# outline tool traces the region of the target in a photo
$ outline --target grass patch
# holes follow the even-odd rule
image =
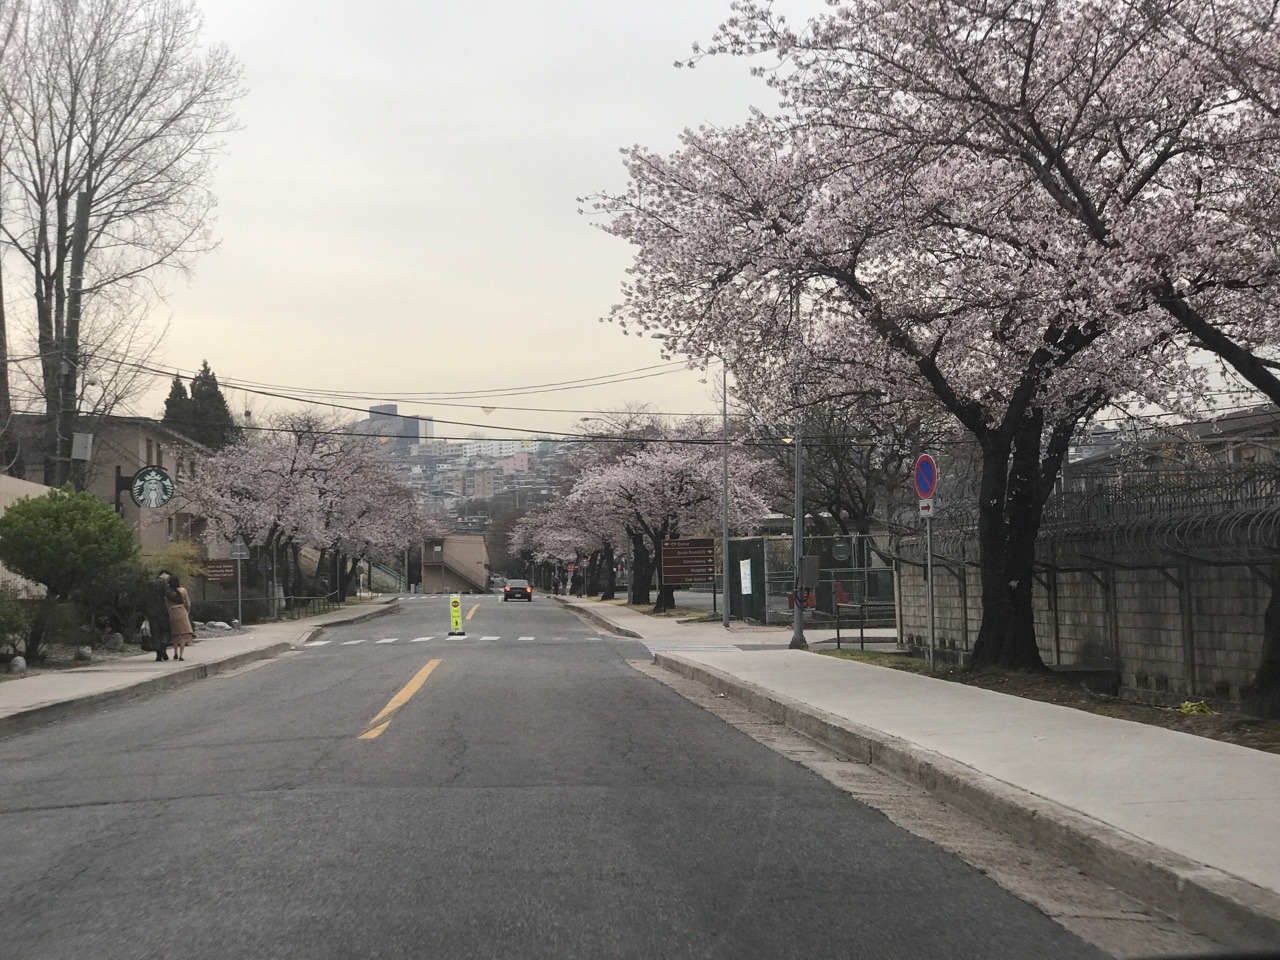
[[[816,651],[818,655],[850,660],[919,674],[930,674],[927,660],[902,654],[855,650],[822,650]]]
[[[667,619],[679,619],[695,621],[708,621],[719,618],[719,614],[710,614],[703,609],[682,607],[678,606],[670,608],[659,614],[653,612],[653,604],[632,604],[627,602],[624,600],[604,601],[644,615]]]
[[[1012,671],[989,668],[979,670],[958,668],[944,663],[931,675],[926,659],[867,651],[843,651],[823,650],[818,654],[932,676],[941,681],[958,683],[1100,715],[1169,729],[1280,755],[1280,721],[1263,720],[1236,713],[1185,713],[1177,707],[1163,707],[1092,693],[1070,675],[1049,672]]]

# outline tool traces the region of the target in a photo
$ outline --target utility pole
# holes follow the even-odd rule
[[[729,440],[727,410],[727,362],[722,356],[722,540],[722,625],[727,630],[730,625],[730,583],[729,494],[728,470],[729,450]]]
[[[90,204],[88,193],[83,191],[78,194],[72,238],[65,324],[61,347],[61,385],[55,431],[55,486],[61,486],[72,479],[72,449],[77,411],[80,357],[79,343],[82,308],[83,276],[87,252]]]
[[[793,531],[794,563],[795,571],[793,593],[794,606],[793,613],[793,634],[789,645],[789,649],[809,649],[803,630],[803,567],[804,545],[803,463],[802,426],[798,424],[793,442],[795,455],[794,486],[794,522]]]

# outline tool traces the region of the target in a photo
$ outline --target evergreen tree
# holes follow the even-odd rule
[[[205,359],[200,370],[192,379],[190,390],[191,418],[187,435],[211,449],[218,450],[239,440],[242,435],[241,429],[235,422],[218,384],[217,378]]]
[[[162,424],[180,433],[190,436],[193,417],[192,402],[185,385],[181,378],[175,375],[172,382],[170,391],[166,400]]]

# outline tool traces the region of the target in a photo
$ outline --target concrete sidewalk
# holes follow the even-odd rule
[[[1280,756],[1138,723],[1111,718],[900,671],[785,649],[790,629],[666,621],[598,601],[573,599],[562,602],[643,638],[660,666],[697,680],[852,757],[865,760],[917,784],[1017,838],[1052,853],[1231,947],[1274,947],[1280,943]],[[830,632],[805,630],[811,643]]]
[[[89,712],[108,703],[176,687],[290,650],[311,638],[326,626],[355,623],[393,611],[395,597],[388,597],[369,604],[334,611],[308,619],[250,626],[245,633],[203,638],[197,644],[187,646],[183,662],[156,662],[153,652],[0,682],[0,737],[10,736],[39,725]]]

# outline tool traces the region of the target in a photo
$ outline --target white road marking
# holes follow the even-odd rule
[[[385,644],[396,643],[399,638],[387,638],[376,641],[377,644]]]
[[[425,642],[435,639],[431,636],[421,637],[414,638],[409,642]]]
[[[352,645],[361,644],[367,641],[364,639],[355,639],[357,640],[346,641],[341,644],[343,645]]]
[[[522,641],[533,641],[535,638],[531,636],[522,636],[517,638],[517,642]]]
[[[321,646],[327,644],[331,642],[330,640],[315,640],[306,642],[303,646],[308,647],[312,647]]]
[[[490,640],[498,640],[501,638],[498,636],[483,636],[479,638],[481,641]]]

